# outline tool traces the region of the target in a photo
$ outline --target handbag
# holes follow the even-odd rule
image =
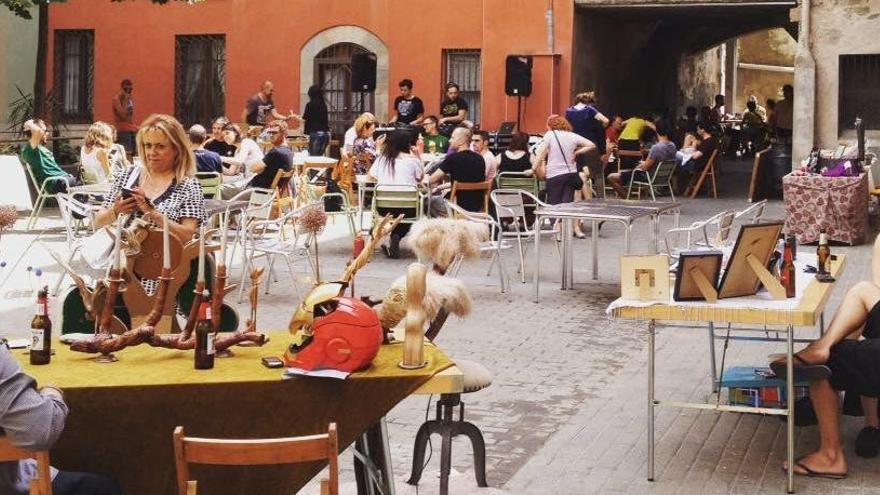
[[[569,162],[562,147],[555,130],[554,129],[553,134],[565,162],[570,171],[569,176],[569,183],[576,191],[580,190],[584,187],[584,183],[576,169],[572,170]]]

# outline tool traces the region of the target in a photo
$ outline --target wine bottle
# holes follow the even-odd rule
[[[51,350],[52,328],[51,321],[48,312],[48,286],[38,291],[37,308],[31,324],[31,331],[32,341],[30,351],[30,365],[42,365],[49,364],[51,359]]]
[[[212,321],[212,316],[210,304],[210,298],[207,291],[205,290],[203,300],[200,306],[198,320],[195,329],[196,339],[194,369],[204,370],[214,368],[214,363],[215,352],[214,345],[214,333]]]
[[[827,235],[824,229],[820,233],[819,244],[817,248],[817,268],[819,274],[824,275],[830,273],[830,268],[829,264],[831,253],[828,243]]]
[[[786,242],[783,258],[783,263],[780,272],[780,281],[786,291],[786,297],[791,298],[796,297],[796,272],[793,260],[793,247],[791,242]]]

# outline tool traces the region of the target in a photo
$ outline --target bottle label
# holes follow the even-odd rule
[[[36,315],[41,316],[46,316],[47,312],[46,311],[46,306],[44,303],[40,302],[37,305]]]
[[[45,333],[44,329],[40,328],[32,328],[31,331],[32,342],[31,345],[31,351],[45,351]]]
[[[210,307],[207,307],[206,310],[206,320],[212,320],[212,311]]]
[[[209,333],[207,337],[206,349],[206,353],[207,355],[211,355],[215,354],[214,337],[215,337],[213,333]]]

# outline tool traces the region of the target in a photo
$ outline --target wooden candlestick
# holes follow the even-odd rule
[[[427,365],[424,355],[424,326],[427,316],[423,308],[423,302],[426,292],[426,278],[427,270],[426,266],[419,263],[413,263],[408,268],[406,285],[407,293],[407,310],[405,322],[405,335],[403,347],[403,359],[398,366],[404,369],[418,369]]]
[[[205,230],[204,225],[200,227],[198,262],[197,282],[201,283],[204,287],[205,279],[205,268],[204,264],[205,250]]]
[[[220,264],[216,267],[213,285],[213,290],[211,302],[212,320],[212,324],[215,334],[220,331],[222,305],[225,291],[227,276],[227,268],[221,259]]]
[[[171,266],[170,248],[169,231],[168,220],[167,216],[163,216],[163,269],[166,269],[170,270]]]

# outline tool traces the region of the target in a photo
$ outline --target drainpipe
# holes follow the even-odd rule
[[[810,47],[811,25],[811,0],[801,0],[801,14],[797,49],[795,56],[795,68],[794,83],[795,93],[793,105],[793,117],[792,169],[796,168],[800,160],[808,154],[813,147],[815,142],[816,75],[816,64]]]
[[[553,0],[548,0],[548,8],[545,15],[547,23],[546,27],[547,33],[547,51],[549,56],[550,66],[550,113],[556,113],[555,103],[555,87],[556,83],[555,78],[555,69],[556,61],[554,55],[555,42],[554,37],[554,23],[555,21]]]
[[[548,0],[548,8],[545,15],[546,19],[547,45],[547,51],[550,55],[554,53],[554,13],[553,0]]]

